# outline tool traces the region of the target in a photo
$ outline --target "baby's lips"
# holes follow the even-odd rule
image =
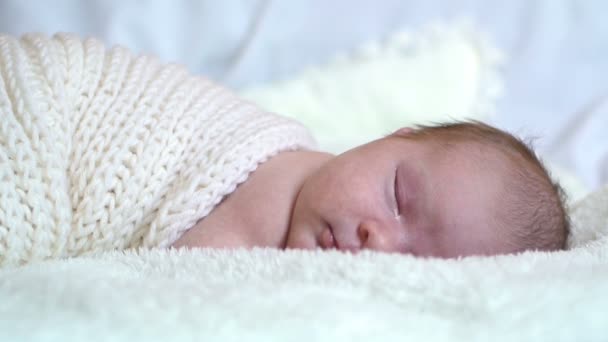
[[[323,249],[337,248],[336,247],[335,239],[333,235],[333,234],[330,229],[327,226],[322,232],[320,236],[320,244]]]

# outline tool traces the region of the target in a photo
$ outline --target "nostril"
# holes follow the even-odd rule
[[[362,248],[380,251],[391,251],[395,249],[398,243],[393,233],[398,230],[386,225],[384,225],[380,222],[375,220],[365,220],[359,224],[357,233],[360,239]]]
[[[362,245],[365,245],[369,238],[369,230],[364,226],[366,225],[359,225],[358,230],[359,239],[360,239]]]

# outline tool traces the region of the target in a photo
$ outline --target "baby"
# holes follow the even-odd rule
[[[533,153],[513,136],[478,121],[401,129],[390,135],[337,156],[319,152],[307,129],[297,122],[263,110],[206,79],[190,75],[181,66],[162,64],[148,55],[137,56],[121,46],[107,50],[101,42],[61,33],[52,37],[34,34],[18,38],[0,35],[0,266],[131,248],[201,247],[261,247],[341,250],[355,252],[363,249],[445,258],[472,255],[490,255],[531,250],[556,250],[564,248],[569,224],[559,190]]]
[[[552,182],[547,172],[531,150],[512,135],[480,122],[464,122],[433,126],[421,126],[416,129],[404,128],[386,137],[356,148],[337,156],[319,152],[294,152],[282,153],[265,163],[215,210],[177,240],[174,246],[247,247],[259,246],[312,249],[316,248],[355,251],[363,249],[445,258],[472,255],[490,255],[535,250],[551,251],[564,248],[568,231],[568,222],[559,186]]]

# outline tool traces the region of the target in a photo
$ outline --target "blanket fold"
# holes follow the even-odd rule
[[[197,221],[206,215],[262,162],[281,151],[314,148],[315,144],[308,131],[299,123],[262,110],[206,79],[192,76],[181,66],[161,63],[154,57],[134,54],[121,46],[107,50],[102,43],[93,39],[82,40],[73,35],[59,34],[49,37],[37,33],[18,38],[0,34],[0,264],[20,264],[37,259],[72,256],[95,252],[136,247],[168,246]]]

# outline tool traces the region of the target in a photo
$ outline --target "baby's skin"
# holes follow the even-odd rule
[[[504,186],[499,168],[478,161],[486,159],[489,152],[482,147],[465,144],[449,149],[438,148],[433,142],[405,139],[412,131],[406,127],[390,135],[335,156],[327,153],[307,151],[283,152],[264,163],[242,184],[210,213],[176,241],[172,247],[214,247],[218,248],[265,247],[307,249],[335,249],[354,252],[364,249],[421,256],[446,258],[473,255],[491,255],[515,252],[515,247],[508,244],[495,227],[495,216],[500,207],[501,193]]]

